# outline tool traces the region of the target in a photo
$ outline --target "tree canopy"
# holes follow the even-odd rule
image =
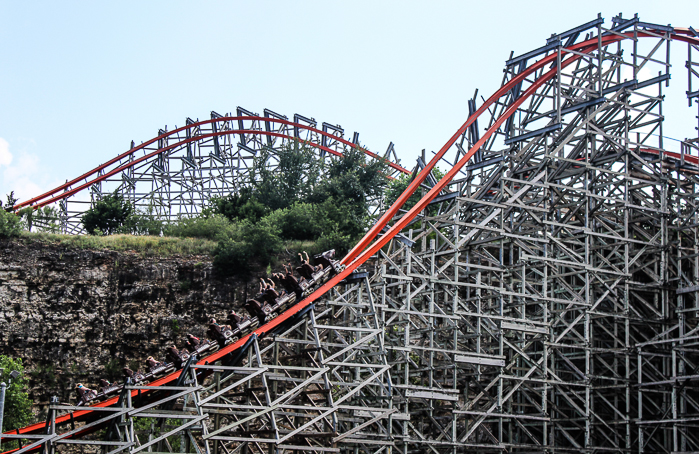
[[[24,376],[24,368],[21,359],[14,359],[4,355],[0,355],[0,381],[9,385],[6,391],[3,423],[2,432],[25,426],[30,423],[33,417],[31,410],[32,404],[26,391],[27,382]],[[21,373],[17,378],[11,379],[10,374],[13,370]],[[3,446],[7,442],[3,439]]]
[[[233,226],[229,238],[219,243],[215,261],[220,268],[233,272],[242,272],[255,260],[266,265],[286,241],[312,241],[314,252],[335,248],[339,254],[345,253],[370,225],[369,200],[380,198],[388,181],[386,162],[369,158],[359,149],[348,150],[343,156],[326,160],[318,159],[312,147],[297,142],[277,150],[273,158],[267,150],[261,152],[254,160],[248,181],[237,193],[213,199],[204,216],[224,216]],[[270,159],[279,160],[275,169],[269,167]],[[200,220],[201,225],[206,225],[206,221]]]
[[[109,235],[110,234],[118,233],[120,227],[122,227],[133,213],[133,206],[120,194],[115,191],[114,193],[105,195],[83,214],[82,219],[83,226],[88,233],[92,234],[99,232]]]
[[[370,204],[373,199],[377,204],[388,183],[386,161],[370,158],[359,148],[348,149],[342,156],[319,159],[316,150],[301,142],[295,142],[274,150],[262,149],[252,163],[248,176],[237,191],[224,197],[213,197],[199,216],[183,219],[167,226],[146,214],[137,212],[131,204],[116,192],[106,195],[83,214],[82,222],[88,233],[96,234],[130,233],[135,234],[160,234],[184,237],[201,237],[219,242],[213,261],[218,269],[228,274],[246,272],[252,268],[265,267],[292,242],[299,242],[311,253],[335,248],[339,254],[346,252],[364,233],[371,223]]]

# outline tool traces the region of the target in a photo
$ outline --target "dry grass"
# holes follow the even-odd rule
[[[132,251],[148,257],[155,256],[167,256],[180,255],[184,256],[199,255],[213,256],[217,243],[211,240],[196,238],[163,237],[153,236],[116,235],[104,236],[82,235],[71,235],[29,232],[24,231],[20,237],[26,241],[47,243],[80,249],[95,249],[115,251]]]

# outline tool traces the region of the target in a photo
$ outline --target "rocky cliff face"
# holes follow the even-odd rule
[[[209,257],[183,257],[147,258],[134,253],[86,250],[69,250],[64,247],[24,240],[0,240],[0,354],[23,358],[31,384],[30,397],[34,400],[37,413],[43,413],[50,397],[56,394],[62,402],[75,402],[74,385],[79,382],[91,387],[103,377],[120,380],[122,367],[141,368],[147,355],[164,358],[164,347],[173,342],[182,348],[187,332],[203,336],[209,316],[224,318],[228,309],[241,307],[246,291],[244,282],[219,277],[214,274]]]

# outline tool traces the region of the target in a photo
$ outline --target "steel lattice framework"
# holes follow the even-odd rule
[[[184,126],[173,130],[159,129],[157,137],[137,146],[133,141],[128,151],[52,191],[17,206],[42,206],[55,202],[59,204],[62,231],[69,233],[82,233],[81,215],[89,206],[107,194],[117,191],[136,208],[148,215],[170,222],[199,214],[212,197],[219,197],[234,193],[249,183],[254,159],[265,149],[266,165],[273,172],[278,164],[277,152],[281,148],[296,144],[308,146],[316,150],[317,159],[325,161],[343,154],[350,148],[359,148],[359,134],[355,132],[351,141],[345,140],[343,127],[323,122],[319,129],[316,120],[295,113],[293,121],[266,108],[262,116],[238,107],[235,115],[231,114],[221,115],[212,111],[210,120],[198,121],[187,118]],[[387,160],[390,177],[409,172],[400,165],[392,142],[382,156],[363,150],[370,158]],[[380,201],[373,201],[372,208],[378,208]]]
[[[678,152],[667,151],[663,139],[663,89],[670,81],[670,41],[685,41],[688,51],[689,103],[697,98],[699,35],[692,29],[679,29],[618,17],[608,29],[600,18],[548,39],[544,47],[508,61],[501,90],[487,100],[469,102],[471,117],[415,179],[410,188],[423,192],[421,202],[399,216],[400,199],[344,260],[347,269],[295,307],[232,346],[229,355],[188,363],[177,376],[126,390],[116,404],[102,409],[92,419],[81,416],[95,408],[54,406],[46,425],[13,436],[33,440],[17,453],[42,448],[51,452],[68,442],[101,446],[105,452],[173,451],[221,454],[283,452],[400,453],[522,452],[698,452],[699,435],[694,429],[699,418],[699,245],[699,151],[696,139],[683,141]],[[439,183],[427,177],[438,160],[452,158],[453,167]],[[87,424],[63,431],[58,413],[67,411]],[[150,430],[134,426],[135,417],[150,418]],[[107,428],[99,440],[90,428]],[[388,225],[389,229],[376,242],[374,237]],[[179,448],[170,444],[179,433]]]

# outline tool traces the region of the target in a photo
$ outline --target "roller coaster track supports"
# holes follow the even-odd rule
[[[343,138],[343,128],[323,123],[322,130],[316,128],[316,121],[296,114],[293,122],[266,109],[263,117],[238,107],[237,116],[211,113],[211,120],[195,121],[187,118],[185,126],[172,130],[160,129],[157,137],[137,146],[132,143],[130,150],[88,172],[42,195],[18,204],[16,209],[26,206],[39,207],[58,202],[62,229],[66,233],[82,233],[81,214],[105,195],[116,191],[143,213],[162,220],[173,221],[197,215],[212,197],[222,197],[235,192],[249,184],[254,161],[264,156],[264,165],[273,172],[279,163],[278,151],[283,147],[306,145],[317,151],[317,159],[324,163],[332,157],[339,156],[358,146],[356,132],[353,143]],[[392,142],[384,157],[359,147],[369,158],[386,160],[389,177],[410,172],[399,165]],[[369,202],[375,209],[381,204],[379,200]]]
[[[500,96],[481,110],[485,133],[466,127],[437,159],[453,159],[455,178],[416,218],[393,218],[404,236],[368,249],[377,253],[326,295],[280,317],[284,323],[264,334],[261,326],[235,355],[210,364],[190,364],[181,389],[161,389],[159,397],[130,400],[104,411],[113,413],[95,425],[117,420],[113,451],[172,450],[166,438],[180,432],[190,442],[185,451],[210,454],[308,452],[374,453],[548,452],[552,453],[647,452],[677,453],[699,451],[699,334],[699,156],[688,140],[678,154],[663,143],[663,91],[669,80],[669,42],[691,32],[619,17],[607,29],[600,18],[550,38],[544,47],[508,61]],[[35,445],[59,446],[86,425],[58,434],[23,436]],[[134,417],[157,412],[161,426],[145,432],[136,430]],[[214,374],[199,382],[203,370]],[[699,41],[689,41],[690,55]]]

